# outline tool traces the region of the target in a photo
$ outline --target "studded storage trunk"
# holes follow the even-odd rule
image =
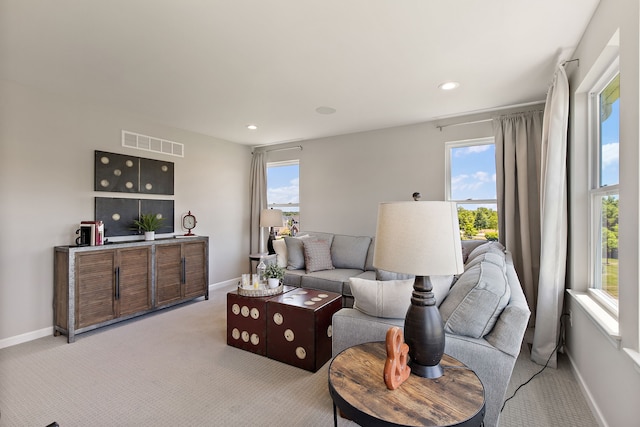
[[[333,314],[342,307],[341,294],[304,288],[300,288],[267,300],[267,357],[314,372],[321,368],[331,357],[332,341],[331,327]]]

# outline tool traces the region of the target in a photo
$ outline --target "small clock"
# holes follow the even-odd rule
[[[184,235],[187,236],[192,236],[196,235],[192,233],[192,229],[195,228],[197,222],[195,216],[189,210],[188,214],[184,215],[182,219],[182,224],[184,229],[188,230],[188,232]]]

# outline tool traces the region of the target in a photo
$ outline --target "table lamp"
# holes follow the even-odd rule
[[[260,227],[270,227],[269,238],[267,244],[268,254],[275,254],[275,251],[273,247],[273,240],[275,239],[275,235],[273,227],[282,227],[283,224],[282,219],[282,210],[276,209],[262,209],[260,217]]]
[[[415,275],[411,303],[407,311],[404,326],[404,337],[409,349],[411,373],[425,378],[439,378],[443,373],[440,361],[444,353],[445,339],[443,322],[436,304],[429,276],[458,274],[463,272],[461,242],[456,203],[436,201],[409,201],[404,202],[380,203],[378,213],[374,261],[374,267],[388,271]]]

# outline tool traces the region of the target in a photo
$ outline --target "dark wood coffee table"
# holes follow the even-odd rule
[[[336,356],[331,363],[329,370],[329,390],[334,403],[334,423],[337,427],[336,406],[340,409],[344,416],[363,426],[481,426],[485,410],[484,389],[480,380],[474,372],[456,359],[445,354],[441,362],[445,374],[437,379],[426,379],[412,374],[397,390],[388,390],[383,379],[383,372],[386,355],[386,350],[383,342],[363,344],[348,348]]]

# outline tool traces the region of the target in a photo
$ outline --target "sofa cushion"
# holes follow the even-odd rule
[[[353,308],[371,316],[387,318],[404,318],[410,303],[414,279],[404,280],[376,281],[361,279],[354,277],[350,279],[350,288],[355,300]]]
[[[375,237],[373,237],[369,246],[365,263],[365,271],[372,271],[376,269],[373,265],[373,260],[375,249]]]
[[[504,253],[497,253],[494,251],[490,251],[477,256],[472,259],[469,259],[465,265],[465,269],[470,268],[485,261],[493,263],[503,268],[506,272],[506,261]]]
[[[462,254],[463,262],[466,262],[469,255],[474,249],[483,244],[487,243],[487,241],[485,240],[462,240],[461,242]]]
[[[300,287],[323,290],[344,294],[343,289],[344,283],[349,281],[350,278],[356,276],[363,271],[355,269],[334,269],[332,270],[324,270],[302,275],[300,282]]]
[[[503,268],[489,261],[483,261],[467,269],[461,274],[440,306],[440,311],[445,327],[445,332],[477,338],[481,338],[491,331],[503,309],[509,303],[510,291],[505,272]]]
[[[302,240],[306,238],[310,238],[310,235],[304,235],[302,236],[294,237],[290,237],[286,236],[284,238],[287,250],[287,269],[292,270],[305,268],[304,257],[303,244]]]
[[[284,239],[274,239],[273,244],[274,250],[276,254],[276,263],[279,267],[286,268],[287,266],[288,258],[287,251],[287,247]]]
[[[478,246],[470,252],[465,262],[466,263],[483,254],[487,253],[491,253],[500,254],[504,255],[505,249],[503,245],[498,242],[491,241],[485,243]]]
[[[404,280],[413,279],[416,277],[410,274],[398,273],[388,271],[380,269],[375,269],[376,280],[386,281],[393,280]]]
[[[357,236],[335,235],[331,247],[331,254],[333,265],[337,268],[350,268],[364,270],[368,251],[371,241],[371,237]]]
[[[305,239],[303,241],[303,250],[306,274],[307,273],[324,270],[330,270],[334,269],[332,262],[329,244],[325,240]]]

